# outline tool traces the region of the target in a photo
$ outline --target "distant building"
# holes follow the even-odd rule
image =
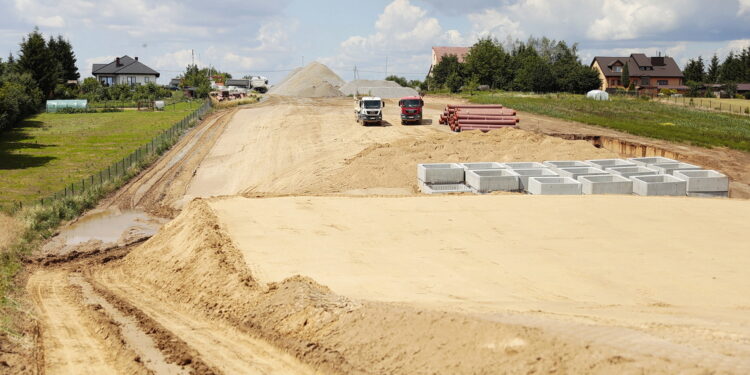
[[[226,86],[231,86],[239,88],[248,89],[252,87],[249,79],[227,79],[225,83],[223,84]]]
[[[92,75],[104,85],[109,86],[116,84],[123,84],[138,85],[152,82],[155,83],[160,74],[144,64],[138,61],[138,57],[132,58],[126,55],[122,57],[118,57],[110,63],[104,64],[93,64]]]
[[[436,47],[432,47],[432,60],[428,75],[429,76],[434,68],[445,56],[452,55],[456,55],[460,63],[463,63],[466,56],[470,52],[470,47],[444,47],[438,46]]]
[[[596,56],[590,66],[598,71],[602,83],[600,87],[601,90],[610,90],[624,87],[622,83],[622,71],[627,63],[630,80],[634,83],[637,90],[657,91],[661,89],[674,89],[680,91],[685,91],[689,88],[684,85],[684,75],[673,58],[664,56],[648,57],[644,54],[632,54],[628,57],[610,57]]]

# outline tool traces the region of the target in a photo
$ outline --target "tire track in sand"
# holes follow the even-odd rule
[[[130,278],[124,274],[114,274],[110,271],[91,275],[102,286],[140,310],[172,333],[201,355],[201,359],[209,365],[229,374],[320,374],[290,355],[263,341],[255,338],[221,322],[211,321],[195,315],[182,312],[178,306],[173,306],[167,301],[155,297],[147,291],[127,282]]]
[[[97,335],[94,328],[83,324],[86,320],[82,315],[78,304],[73,298],[68,281],[68,272],[60,270],[46,270],[42,269],[34,273],[29,279],[27,285],[27,290],[36,306],[42,330],[41,334],[44,350],[44,374],[114,374],[121,373],[114,365],[105,349],[106,345]]]

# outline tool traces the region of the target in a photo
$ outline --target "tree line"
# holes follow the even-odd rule
[[[36,27],[32,32],[22,39],[17,59],[12,54],[4,61],[0,58],[0,130],[10,127],[26,116],[37,112],[42,105],[44,100],[64,94],[69,88],[65,85],[66,81],[80,78],[76,64],[76,58],[71,44],[60,35],[45,40]]]
[[[565,41],[552,40],[545,38],[530,38],[525,42],[516,41],[509,47],[505,47],[494,38],[482,38],[471,47],[463,62],[459,62],[458,55],[446,55],[432,70],[426,81],[429,90],[449,89],[453,93],[463,89],[473,91],[483,84],[492,89],[515,91],[584,93],[600,87],[601,83],[598,73],[590,67],[581,63],[577,54],[577,43],[569,47]]]
[[[683,71],[687,86],[690,88],[688,94],[691,96],[697,96],[701,88],[706,84],[722,84],[726,93],[731,97],[734,97],[736,93],[737,83],[750,83],[750,46],[748,46],[738,52],[731,51],[722,62],[715,53],[708,62],[703,60],[702,55],[688,61]],[[709,96],[713,96],[710,87],[705,90],[705,95]],[[750,94],[745,97],[750,99]]]

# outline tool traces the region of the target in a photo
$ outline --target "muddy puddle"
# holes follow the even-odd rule
[[[42,249],[43,255],[52,254],[59,255],[72,251],[88,251],[120,245],[125,245],[139,241],[154,235],[168,220],[154,217],[140,210],[123,210],[116,208],[92,211],[70,224],[62,228],[59,233],[48,242]]]

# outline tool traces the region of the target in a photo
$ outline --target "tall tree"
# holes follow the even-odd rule
[[[508,55],[498,41],[490,38],[483,38],[476,42],[471,48],[465,59],[465,64],[467,76],[474,78],[482,85],[488,85],[491,87],[496,88],[504,86],[508,81],[507,67],[508,63]]]
[[[50,37],[48,45],[54,59],[59,63],[61,74],[61,78],[64,80],[78,80],[80,77],[76,64],[77,60],[73,51],[72,45],[60,35],[58,35],[57,39]]]
[[[686,81],[704,82],[705,78],[705,68],[704,63],[701,56],[696,59],[690,59],[686,65],[683,71],[684,76]]]
[[[21,48],[18,60],[18,66],[23,71],[29,72],[42,91],[45,97],[50,97],[60,76],[59,67],[38,28],[36,28],[24,38],[20,45]]]
[[[708,67],[706,76],[705,80],[710,83],[717,83],[719,79],[719,73],[720,65],[718,56],[715,53],[712,58]]]
[[[628,63],[626,62],[622,70],[621,75],[621,82],[623,86],[629,88],[630,86],[630,79]]]
[[[431,73],[431,77],[427,77],[430,81],[430,89],[435,89],[443,87],[446,85],[448,77],[453,73],[455,73],[454,80],[463,78],[463,64],[459,63],[457,55],[446,55],[441,60],[433,69]]]
[[[718,77],[719,82],[724,83],[741,81],[744,78],[742,62],[739,57],[735,55],[731,50],[721,65],[719,69]]]

